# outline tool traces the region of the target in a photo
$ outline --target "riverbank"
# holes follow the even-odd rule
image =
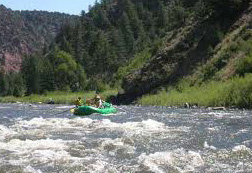
[[[186,104],[198,106],[203,107],[232,107],[252,109],[252,75],[250,74],[242,78],[238,77],[225,81],[212,81],[203,85],[191,87],[187,85],[181,86],[177,88],[162,90],[156,94],[146,95],[141,98],[137,101],[138,104],[145,105],[173,106],[182,106]]]
[[[94,91],[86,92],[66,92],[57,91],[53,92],[49,92],[46,94],[42,95],[38,95],[36,94],[28,96],[20,97],[8,96],[4,97],[0,97],[0,102],[3,103],[14,103],[18,102],[27,103],[48,103],[51,101],[56,104],[74,104],[75,99],[79,97],[81,97],[83,100],[84,101],[87,99],[93,98],[95,94],[95,92]],[[101,93],[100,94],[103,98],[105,100],[109,97],[113,95],[115,95],[119,92],[116,90],[109,90]]]
[[[157,94],[153,94],[145,95],[141,98],[140,98],[134,103],[146,106],[154,106],[195,107],[205,107],[223,108],[241,108],[252,109],[252,73],[243,77],[237,77],[224,81],[213,81],[203,84],[199,85],[191,86],[183,80],[179,85],[173,88],[169,88],[160,90]],[[55,104],[73,104],[75,99],[78,97],[82,97],[83,101],[94,97],[95,93],[94,91],[88,92],[58,92],[50,92],[46,94],[42,95],[33,95],[22,97],[15,97],[11,96],[5,97],[0,97],[0,102],[5,103],[14,103],[18,102],[27,103],[48,103],[52,99]],[[118,90],[110,90],[100,93],[104,100],[106,100],[118,94]]]

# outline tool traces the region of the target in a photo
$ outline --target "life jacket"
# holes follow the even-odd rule
[[[77,106],[81,106],[82,104],[82,100],[81,99],[77,99],[75,102],[76,107]]]

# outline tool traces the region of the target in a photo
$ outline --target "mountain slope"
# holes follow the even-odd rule
[[[211,79],[217,72],[227,67],[229,59],[225,59],[226,62],[221,66],[212,63],[213,59],[217,57],[226,45],[227,40],[231,41],[230,35],[237,33],[235,38],[239,37],[241,33],[240,30],[243,25],[243,32],[245,27],[251,25],[251,8],[251,4],[243,9],[232,14],[232,17],[228,18],[217,16],[209,16],[203,20],[192,23],[185,26],[179,30],[174,31],[165,41],[165,45],[157,55],[155,56],[140,69],[126,76],[122,85],[125,92],[123,95],[119,95],[119,103],[122,99],[127,101],[124,103],[129,103],[142,95],[157,91],[162,87],[169,86],[175,86],[179,80],[186,77],[194,74],[194,81],[191,83],[196,82],[201,83]],[[203,69],[201,76],[205,76],[206,79],[201,79],[197,76],[199,68]],[[217,70],[212,74],[213,69],[211,67],[209,71],[209,66],[213,66]],[[227,56],[229,57],[235,56],[231,54]],[[235,44],[238,40],[234,40]],[[204,65],[206,64],[211,64],[208,66]],[[236,74],[232,74],[231,76]]]
[[[28,55],[38,50],[42,50],[44,46],[48,46],[52,42],[64,23],[76,17],[65,14],[57,13],[52,13],[41,11],[13,11],[10,9],[8,9],[2,5],[0,5],[0,60],[0,66],[2,66],[6,72],[15,71],[19,71],[22,60],[22,55]]]

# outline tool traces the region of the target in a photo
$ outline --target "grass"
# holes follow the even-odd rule
[[[47,103],[50,99],[51,98],[57,104],[73,104],[75,100],[77,97],[81,97],[83,101],[94,97],[95,93],[94,91],[86,92],[66,92],[57,91],[53,92],[50,92],[46,94],[42,95],[38,95],[36,94],[28,96],[20,97],[9,96],[5,97],[0,97],[0,102],[5,103],[14,103],[18,102],[31,103]],[[106,91],[99,94],[106,100],[109,96],[115,95],[118,93],[117,90],[110,90]]]
[[[231,79],[224,82],[218,81],[213,81],[203,85],[199,86],[195,86],[191,87],[187,86],[180,90],[172,89],[169,91],[161,90],[158,94],[150,95],[146,95],[139,99],[137,103],[144,105],[149,105],[172,106],[181,106],[187,103],[193,104],[197,104],[200,106],[222,106],[229,107],[233,106],[241,108],[252,108],[252,74],[248,74],[244,77],[235,77]]]

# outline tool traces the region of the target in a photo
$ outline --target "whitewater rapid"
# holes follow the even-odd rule
[[[100,173],[111,172],[153,172],[157,173],[174,172],[252,172],[252,158],[251,111],[232,110],[228,111],[215,111],[199,109],[177,109],[161,107],[150,107],[122,106],[118,113],[105,116],[95,114],[87,117],[81,117],[73,116],[70,112],[60,113],[72,106],[60,105],[53,106],[45,105],[11,104],[0,104],[0,172],[23,172],[27,173],[56,172],[96,172]]]

